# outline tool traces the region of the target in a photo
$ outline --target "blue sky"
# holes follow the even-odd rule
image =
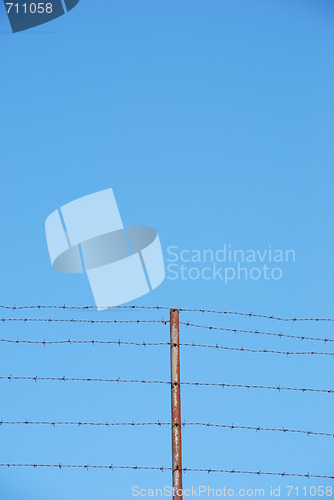
[[[0,302],[7,304],[92,304],[91,292],[85,276],[55,274],[50,264],[44,233],[44,220],[55,208],[84,195],[112,186],[125,225],[149,225],[157,228],[167,264],[169,246],[192,250],[221,249],[225,244],[240,249],[294,249],[296,262],[282,263],[282,280],[233,280],[226,285],[220,280],[167,279],[158,289],[134,303],[261,312],[285,316],[332,316],[333,274],[332,258],[333,238],[333,84],[334,6],[330,0],[181,1],[177,2],[82,0],[73,11],[43,27],[12,35],[4,7],[0,5],[1,77],[1,222],[3,235]],[[168,420],[170,410],[169,387],[89,385],[83,383],[1,382],[1,420]],[[81,428],[0,427],[0,462],[42,462],[171,465],[169,428],[85,429]],[[324,438],[213,429],[184,428],[184,466],[332,474],[332,441]],[[333,398],[329,395],[186,387],[182,390],[182,415],[183,419],[247,425],[283,426],[333,432]],[[169,347],[146,348],[102,346],[1,346],[1,372],[6,375],[77,376],[169,379]],[[181,354],[182,380],[319,387],[331,387],[332,358],[284,357],[265,354],[230,353],[184,348]],[[37,470],[1,470],[1,498],[12,500],[131,498],[131,486],[156,487],[170,484],[170,473]],[[131,340],[168,340],[168,325],[101,325],[17,324],[1,324],[1,337],[34,339],[95,338]],[[180,339],[231,346],[288,350],[330,350],[330,345],[251,335],[234,335],[182,328]],[[326,323],[279,324],[263,320],[183,314],[181,318],[225,327],[261,329],[313,336],[332,337],[332,327]],[[199,474],[185,474],[185,486],[204,484],[241,488],[332,484],[327,482]],[[161,319],[163,312],[89,312],[75,317]],[[54,317],[69,317],[71,313],[53,312]],[[34,313],[46,318],[50,312]]]

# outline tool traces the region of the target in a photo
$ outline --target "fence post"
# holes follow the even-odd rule
[[[171,363],[171,409],[172,443],[172,465],[173,491],[173,500],[182,500],[182,459],[181,436],[181,412],[180,389],[180,363],[179,340],[179,313],[178,309],[170,309],[170,341]]]

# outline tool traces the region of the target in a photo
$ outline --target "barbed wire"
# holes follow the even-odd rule
[[[259,353],[264,354],[262,353],[281,355],[290,356],[301,355],[320,356],[325,355],[334,356],[334,353],[327,352],[311,351],[285,351],[266,349],[254,349],[242,347],[235,347],[225,346],[217,344],[213,345],[207,344],[197,344],[193,342],[191,343],[180,343],[180,346],[185,347],[203,348],[210,349],[220,349],[230,351],[244,352],[251,353]]]
[[[148,323],[168,325],[170,321],[166,319],[135,319],[131,320],[121,319],[91,319],[69,318],[30,318],[26,317],[12,318],[1,317],[0,321],[4,323],[7,322],[18,322],[27,323],[31,322],[54,323],[70,323],[103,324],[137,324]],[[260,335],[273,336],[281,338],[286,338],[298,340],[304,340],[324,342],[325,343],[330,342],[334,342],[334,340],[326,337],[316,337],[304,335],[296,335],[279,332],[275,332],[261,331],[257,329],[253,330],[241,329],[198,324],[187,321],[187,322],[180,321],[179,324],[188,327],[216,331],[236,333],[244,333],[256,335]]]
[[[51,377],[29,376],[23,376],[1,375],[0,380],[17,381],[49,381],[72,382],[93,382],[114,383],[145,384],[174,385],[174,386],[179,384],[171,382],[170,381],[137,379],[106,378],[86,377],[88,378],[70,377]],[[303,388],[287,387],[278,385],[278,386],[253,385],[245,384],[219,383],[182,381],[180,385],[188,386],[207,387],[236,388],[269,390],[286,391],[321,393],[330,394],[334,393],[334,389]]]
[[[18,345],[22,344],[48,346],[51,345],[70,345],[74,344],[93,345],[106,345],[129,346],[146,347],[171,346],[170,342],[152,342],[142,341],[142,342],[114,340],[84,339],[69,339],[71,338],[63,340],[43,340],[39,341],[22,339],[0,339],[0,343],[6,343]],[[334,352],[304,351],[285,351],[266,349],[254,349],[242,347],[233,347],[216,344],[200,344],[193,342],[191,343],[180,343],[179,347],[201,348],[252,353],[263,353],[290,356],[300,355],[309,356],[334,356]]]
[[[0,305],[0,309],[11,310],[13,311],[18,310],[38,309],[39,310],[47,309],[64,310],[96,310],[98,307],[91,305],[78,306],[74,305],[67,305],[62,305],[4,305]],[[121,305],[117,306],[108,306],[102,307],[100,308],[106,310],[131,309],[159,310],[170,310],[171,308],[164,306],[149,306],[127,305]]]
[[[50,341],[46,340],[38,341],[22,339],[0,339],[0,343],[22,344],[43,345],[41,346],[56,345],[86,344],[91,345],[112,345],[123,346],[128,345],[142,347],[165,346],[170,346],[170,342],[148,342],[144,341],[140,342],[131,341],[111,340],[87,339],[69,339],[62,340],[52,340]]]
[[[27,419],[22,421],[12,421],[0,420],[0,426],[10,426],[14,425],[23,426],[39,426],[37,425],[54,427],[59,426],[70,426],[83,427],[87,426],[98,427],[135,427],[154,426],[158,427],[171,426],[171,422],[158,421],[140,422],[133,421],[119,422],[113,422],[69,421],[32,421]],[[302,434],[308,436],[314,436],[334,438],[334,433],[323,432],[300,429],[291,429],[283,427],[279,428],[272,427],[250,426],[246,426],[233,424],[223,424],[207,422],[191,422],[183,421],[181,424],[182,427],[187,427],[192,426],[210,428],[220,428],[230,430],[246,430],[260,432],[266,432],[293,433]],[[179,426],[175,422],[172,426]]]
[[[288,334],[281,332],[274,332],[262,331],[255,329],[256,330],[239,329],[233,328],[221,327],[210,325],[203,325],[195,323],[187,322],[180,321],[179,324],[188,327],[210,330],[215,331],[219,331],[235,333],[244,333],[256,335],[260,335],[273,336],[281,338],[288,338],[298,340],[320,341],[326,343],[329,342],[334,342],[334,339],[330,339],[326,337],[315,337],[303,335],[298,335]]]
[[[125,465],[113,465],[115,464],[105,465],[77,464],[64,464],[60,463],[56,464],[18,463],[0,463],[0,468],[45,468],[68,469],[83,469],[87,470],[92,469],[119,470],[139,470],[162,471],[160,472],[182,470],[178,468],[174,469],[172,467],[158,466]],[[312,479],[334,479],[334,475],[325,475],[305,473],[294,473],[261,471],[263,470],[254,471],[231,469],[192,468],[183,467],[182,472],[214,473],[230,474],[247,475],[268,476],[293,477]]]
[[[289,322],[308,321],[323,322],[334,322],[334,318],[308,317],[301,318],[295,317],[286,318],[272,315],[260,314],[249,312],[207,309],[185,308],[180,307],[177,309],[181,312],[200,313],[227,315],[236,315],[250,318],[250,317]],[[54,305],[18,305],[20,306],[12,305],[0,305],[0,309],[12,310],[33,309],[51,309],[74,310],[95,310],[97,306],[89,305],[82,306]],[[122,305],[118,306],[106,306],[102,308],[106,310],[121,309],[165,310],[169,310],[173,308],[167,306],[151,305]]]
[[[1,317],[0,321],[4,323],[7,322],[21,322],[26,323],[30,322],[55,323],[78,323],[101,324],[129,324],[152,323],[159,323],[165,325],[169,323],[169,320],[163,319],[158,320],[156,319],[135,319],[131,320],[121,319],[91,319],[69,318],[30,318],[26,317],[22,318],[11,318]]]
[[[226,315],[232,315],[241,316],[249,318],[258,318],[278,321],[289,322],[301,322],[305,321],[312,322],[334,322],[334,318],[306,317],[294,317],[286,318],[272,315],[260,314],[249,312],[231,311],[227,311],[208,309],[199,309],[183,308],[178,309],[184,312],[209,314]]]
[[[167,467],[132,465],[106,465],[74,464],[0,463],[0,468],[47,468],[70,469],[140,470],[163,471],[176,471],[171,467]],[[0,321],[7,322],[79,323],[96,324],[137,324],[141,323],[170,324],[168,319],[104,319],[58,318],[8,318],[2,317]],[[44,345],[71,344],[131,345],[141,347],[170,346],[170,342],[141,342],[114,340],[76,339],[41,341],[18,339],[0,339],[0,343]],[[16,376],[0,376],[0,380],[19,381],[99,382],[108,383],[123,383],[177,385],[168,381],[112,378],[97,378],[62,377]],[[12,425],[79,426],[94,426],[105,427],[128,426],[170,426],[172,422],[109,422],[65,421],[12,421],[0,420],[0,425]],[[181,426],[197,426],[209,428],[215,428],[243,430],[262,432],[296,433],[311,436],[334,437],[333,433],[273,427],[233,425],[205,422],[184,422]],[[190,386],[253,389],[281,391],[292,391],[330,394],[334,393],[334,389],[327,389],[296,387],[285,387],[270,385],[257,385],[185,381],[179,384],[183,386]],[[255,349],[240,347],[232,347],[218,344],[180,343],[180,347],[204,348],[253,353],[264,353],[282,355],[334,356],[332,352],[304,351],[285,351],[269,349]],[[189,472],[235,474],[305,478],[334,479],[334,475],[325,475],[305,473],[295,473],[225,469],[190,468],[185,467],[181,471]],[[247,333],[257,335],[267,335],[294,339],[327,342],[334,342],[334,339],[327,338],[252,330],[235,329],[180,321],[180,325],[201,329],[235,333]],[[243,316],[289,322],[305,321],[324,322],[334,322],[333,318],[285,318],[260,314],[204,309],[195,309],[179,308],[180,312]],[[0,306],[0,309],[12,310],[35,309],[42,309],[83,310],[96,309],[95,306]],[[105,309],[151,309],[169,311],[170,307],[156,306],[119,306]]]

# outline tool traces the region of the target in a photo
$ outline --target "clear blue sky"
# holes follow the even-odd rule
[[[85,276],[55,274],[50,264],[44,233],[44,220],[55,208],[84,195],[112,186],[125,224],[153,226],[158,230],[166,259],[170,245],[183,249],[221,249],[224,244],[243,249],[295,249],[296,261],[284,264],[282,280],[234,280],[226,285],[220,280],[167,280],[156,290],[135,303],[249,311],[287,316],[333,316],[333,226],[334,6],[331,0],[228,0],[224,1],[82,0],[72,12],[40,28],[12,35],[4,7],[0,5],[1,77],[1,214],[2,242],[0,303],[10,304],[92,304],[92,296]],[[170,411],[169,386],[124,386],[1,381],[1,420],[168,420]],[[0,427],[0,461],[148,465],[171,465],[169,428],[88,429],[84,428]],[[186,428],[183,433],[184,466],[333,474],[333,441],[325,438],[225,430]],[[184,387],[182,393],[182,419],[246,425],[283,426],[333,432],[334,397],[329,395]],[[102,346],[1,346],[1,371],[3,375],[78,376],[169,379],[169,347],[146,348]],[[320,387],[332,387],[332,359],[182,349],[182,380]],[[5,500],[52,500],[131,499],[131,486],[160,487],[170,484],[170,473],[37,470],[1,470],[1,497]],[[83,338],[168,341],[168,326],[99,326],[2,323],[1,338],[50,339]],[[328,349],[332,346],[262,336],[215,334],[202,330],[181,329],[181,339],[234,346],[288,350]],[[254,328],[334,338],[329,324],[280,324],[251,319],[183,315],[183,319],[241,328]],[[258,487],[332,484],[328,482],[240,476],[185,474],[184,486],[207,484],[213,487]],[[86,312],[76,317],[117,318],[162,318],[162,312]]]

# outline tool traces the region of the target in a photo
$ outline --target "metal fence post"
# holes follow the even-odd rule
[[[172,436],[172,465],[173,491],[173,500],[182,500],[183,496],[182,491],[182,459],[181,436],[181,412],[180,389],[180,363],[179,340],[179,313],[178,309],[170,309],[170,341],[171,363],[171,414]]]

